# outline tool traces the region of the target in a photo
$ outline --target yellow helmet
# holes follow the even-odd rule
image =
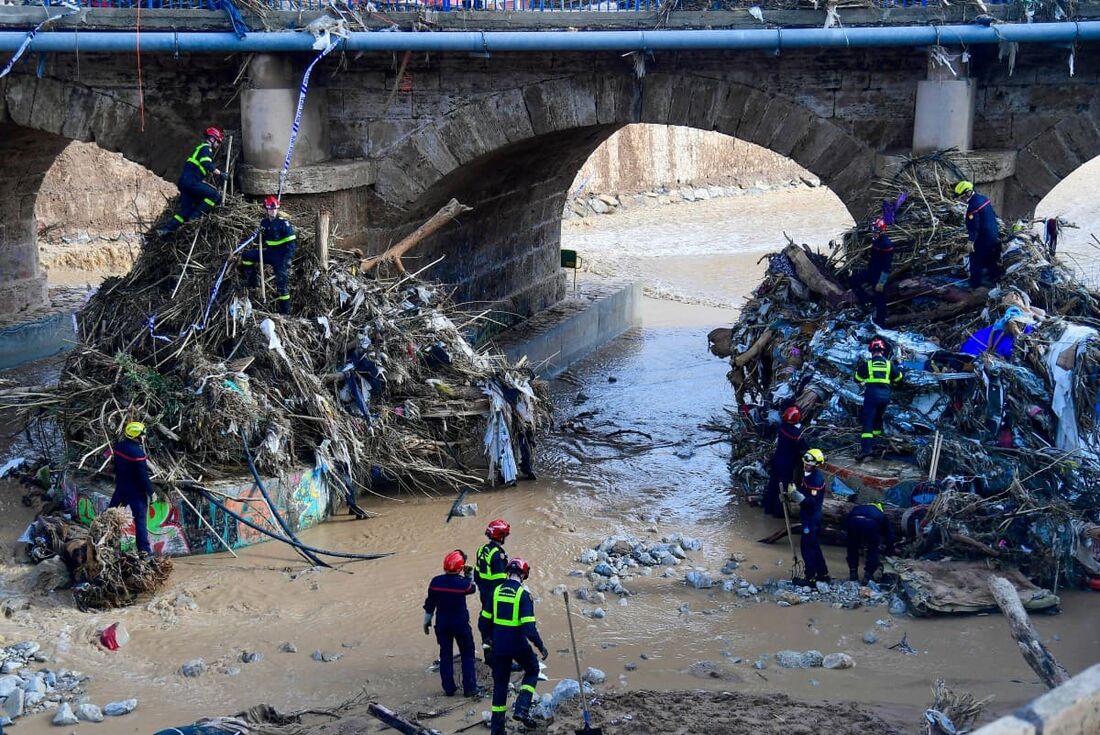
[[[960,196],[966,193],[974,191],[973,183],[967,180],[963,180],[958,182],[954,188],[954,192],[956,196]]]
[[[819,465],[825,463],[825,456],[821,450],[816,448],[810,448],[803,456],[803,461],[806,463],[810,463]]]
[[[125,436],[132,439],[136,439],[144,433],[146,429],[145,425],[142,422],[134,421],[125,425],[124,432]]]

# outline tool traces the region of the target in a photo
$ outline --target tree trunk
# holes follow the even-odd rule
[[[430,236],[461,214],[473,210],[452,198],[447,204],[410,234],[378,256],[372,256],[361,261],[360,268],[363,273],[368,272],[381,263],[387,261],[392,261],[399,272],[404,273],[404,268],[400,259],[407,251],[424,239]]]
[[[1016,588],[1004,577],[992,576],[989,582],[990,591],[1009,623],[1011,633],[1024,659],[1048,687],[1053,689],[1069,679],[1069,674],[1040,641],[1037,633],[1020,601]]]

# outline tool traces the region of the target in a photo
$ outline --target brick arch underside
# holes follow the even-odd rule
[[[1005,217],[1022,218],[1032,216],[1038,204],[1054,187],[1084,164],[1100,156],[1100,121],[1097,117],[1100,106],[1100,96],[1079,105],[1081,109],[1035,137],[1017,153],[1014,175],[1006,181],[1005,198]]]
[[[636,122],[686,126],[728,134],[792,158],[827,184],[858,220],[866,212],[866,183],[873,171],[874,152],[865,144],[791,99],[732,82],[688,75],[651,74],[638,81],[629,76],[577,76],[538,83],[490,95],[457,109],[441,123],[414,132],[380,162],[374,191],[390,205],[411,213],[403,227],[410,228],[453,196],[475,209],[424,245],[427,262],[441,255],[446,257],[431,275],[456,286],[459,299],[489,302],[520,315],[527,315],[562,298],[565,282],[559,266],[561,216],[570,185],[581,165],[604,140],[624,125]]]

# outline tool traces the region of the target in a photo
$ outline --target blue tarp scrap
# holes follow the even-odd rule
[[[241,14],[235,4],[230,0],[219,0],[219,5],[226,13],[233,27],[233,31],[237,35],[238,39],[243,39],[251,30],[245,22]]]

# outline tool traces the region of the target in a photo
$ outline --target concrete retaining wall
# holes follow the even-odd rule
[[[1095,735],[1100,732],[1100,663],[1082,672],[1064,684],[1038,698],[1012,715],[1004,717],[977,730],[971,735]]]
[[[640,284],[586,284],[583,292],[568,297],[558,304],[537,314],[526,322],[501,334],[493,341],[514,362],[526,355],[541,377],[550,378],[557,376],[571,365],[622,334],[629,329],[641,324],[641,306],[643,290]]]

